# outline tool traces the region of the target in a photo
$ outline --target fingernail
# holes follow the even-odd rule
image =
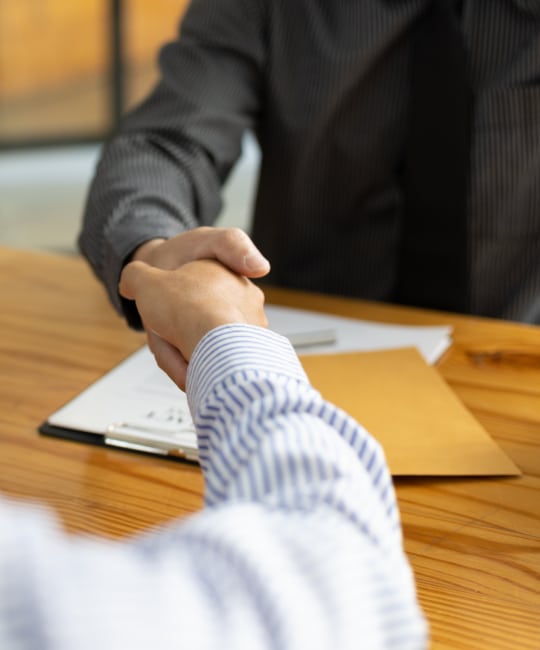
[[[247,270],[252,271],[261,271],[269,269],[270,265],[268,260],[260,253],[252,253],[244,256],[244,264]]]

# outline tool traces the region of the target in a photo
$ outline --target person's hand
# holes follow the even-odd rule
[[[174,270],[163,270],[139,261],[132,262],[125,266],[120,279],[119,290],[124,297],[135,301],[148,336],[148,342],[158,364],[180,388],[185,389],[187,364],[196,345],[207,332],[220,325],[231,323],[245,323],[261,326],[267,325],[264,309],[264,293],[246,278],[231,271],[215,260],[199,260],[186,263]]]
[[[137,248],[131,257],[131,261],[141,261],[160,269],[173,270],[193,261],[204,259],[212,259],[217,260],[226,267],[242,276],[253,278],[262,277],[269,272],[270,264],[259,251],[250,238],[245,232],[237,228],[224,228],[200,227],[185,232],[170,239],[153,239],[146,242]],[[163,342],[158,341],[158,335],[147,330],[148,344],[155,354],[158,349],[167,349],[167,345]]]
[[[154,239],[146,242],[136,249],[132,256],[131,261],[142,261],[158,268],[171,270],[189,262],[200,259],[215,259],[219,261],[225,266],[241,275],[252,278],[257,278],[266,275],[270,268],[269,262],[259,251],[246,233],[237,228],[222,228],[200,227],[185,232],[170,239]]]

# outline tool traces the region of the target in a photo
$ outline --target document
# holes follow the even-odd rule
[[[303,365],[312,383],[325,397],[351,414],[382,443],[393,475],[512,475],[520,472],[467,410],[426,359],[434,360],[449,344],[450,328],[414,328],[382,325],[332,317],[305,311],[278,308],[269,310],[270,327],[301,341],[298,350]],[[157,366],[149,349],[144,346],[54,413],[39,428],[43,434],[197,462],[196,436],[185,396]],[[320,345],[311,344],[318,337]],[[302,347],[307,340],[306,355]]]
[[[416,347],[427,363],[435,363],[451,344],[451,326],[418,326],[387,324],[337,316],[300,309],[268,305],[266,311],[270,328],[290,338],[297,348],[297,352],[303,356],[313,354],[332,354],[339,352],[365,351],[409,347]],[[310,337],[315,343],[309,345]]]

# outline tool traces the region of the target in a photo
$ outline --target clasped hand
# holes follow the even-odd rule
[[[267,326],[264,310],[264,293],[245,276],[258,277],[268,272],[270,266],[245,233],[236,229],[198,228],[168,240],[153,240],[140,247],[122,273],[119,286],[120,295],[135,301],[147,334],[148,342],[158,364],[181,389],[185,389],[187,365],[198,342],[208,331],[223,324],[238,323]]]

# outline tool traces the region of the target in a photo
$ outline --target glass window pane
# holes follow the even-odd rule
[[[161,46],[176,36],[180,20],[189,0],[125,0],[123,11],[124,52],[126,107],[131,107],[146,95],[157,79],[157,58]]]
[[[0,140],[2,144],[36,138],[59,138],[95,135],[99,137],[111,128],[111,94],[109,74],[110,34],[110,0],[0,0]]]

